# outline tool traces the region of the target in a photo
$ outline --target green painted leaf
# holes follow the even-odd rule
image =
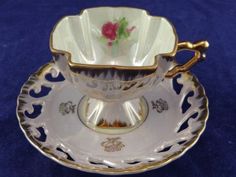
[[[119,22],[118,37],[117,35],[118,39],[123,39],[128,37],[129,35],[130,34],[126,31],[128,26],[128,22],[125,17],[124,17],[120,19]]]

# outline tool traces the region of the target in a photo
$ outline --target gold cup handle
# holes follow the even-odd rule
[[[182,65],[178,65],[173,68],[167,72],[166,77],[172,77],[176,75],[177,73],[184,72],[188,71],[190,68],[198,62],[205,59],[206,57],[205,52],[208,47],[209,47],[209,43],[206,41],[201,41],[193,44],[190,42],[182,42],[178,43],[178,45],[177,52],[185,50],[192,51],[194,52],[194,56],[188,61],[184,64]]]

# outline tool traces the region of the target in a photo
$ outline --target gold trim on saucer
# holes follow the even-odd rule
[[[154,162],[149,162],[138,165],[131,167],[115,169],[117,168],[109,168],[100,166],[98,167],[91,166],[84,164],[79,164],[65,158],[60,157],[53,152],[49,147],[45,147],[34,137],[32,135],[28,125],[24,124],[25,120],[25,116],[22,111],[22,107],[27,104],[24,100],[25,95],[29,95],[29,88],[33,85],[44,76],[45,72],[50,70],[55,63],[51,62],[46,64],[39,69],[36,73],[32,74],[22,87],[19,95],[17,99],[16,113],[19,123],[20,127],[28,141],[37,149],[44,155],[60,164],[74,169],[78,169],[83,171],[100,173],[104,174],[104,173],[112,175],[125,174],[137,173],[161,167],[175,160],[181,156],[196,143],[200,136],[203,132],[206,126],[206,122],[208,118],[209,114],[208,104],[208,100],[203,87],[199,82],[195,76],[189,72],[183,73],[185,77],[190,79],[194,84],[194,89],[198,91],[199,97],[203,97],[200,101],[202,102],[201,110],[202,108],[202,113],[199,118],[200,123],[200,127],[194,134],[192,139],[188,143],[183,144],[183,148],[176,152],[168,156],[164,157],[164,159],[160,161]]]

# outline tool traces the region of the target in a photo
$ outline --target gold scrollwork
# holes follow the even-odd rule
[[[113,137],[115,138],[107,138],[105,142],[104,140],[101,144],[102,147],[104,147],[104,151],[108,152],[112,152],[121,151],[122,148],[126,146],[122,143],[123,142],[119,140],[122,138],[118,137]]]

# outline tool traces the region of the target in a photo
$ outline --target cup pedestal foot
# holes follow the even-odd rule
[[[85,96],[80,100],[78,112],[81,121],[88,127],[98,132],[109,134],[119,134],[128,132],[140,126],[145,120],[148,114],[148,106],[146,101],[144,97],[142,97],[127,101],[123,102],[106,102],[88,97],[89,96]]]

